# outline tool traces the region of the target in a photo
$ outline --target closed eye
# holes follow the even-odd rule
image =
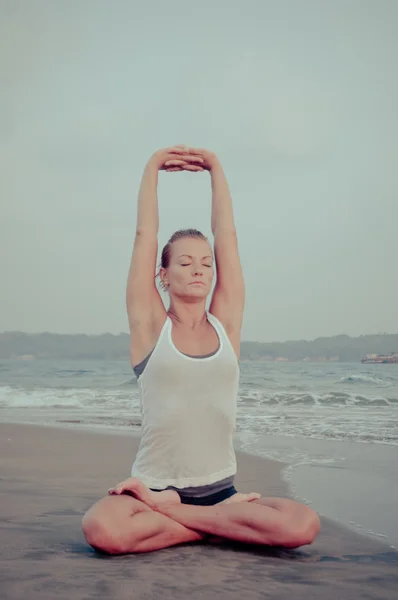
[[[180,266],[189,266],[192,264],[190,263],[180,263]],[[212,265],[202,265],[208,268],[212,268]]]

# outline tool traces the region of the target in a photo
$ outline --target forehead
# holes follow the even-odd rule
[[[175,241],[172,245],[172,257],[178,257],[183,254],[185,254],[200,258],[207,256],[212,256],[212,250],[209,242],[200,238],[183,238]]]

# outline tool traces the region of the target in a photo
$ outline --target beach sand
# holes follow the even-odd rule
[[[209,599],[252,600],[261,598],[307,600],[381,599],[392,600],[398,597],[398,553],[383,543],[348,530],[322,517],[322,530],[314,545],[291,551],[229,543],[224,545],[186,544],[151,553],[111,557],[97,553],[86,544],[81,529],[81,517],[89,506],[106,492],[111,485],[128,476],[138,444],[138,436],[25,425],[0,424],[0,524],[1,532],[0,599],[56,600],[101,598],[145,600],[156,599]],[[289,496],[289,491],[280,476],[283,464],[238,453],[238,473],[235,485],[242,491],[257,491],[266,496]]]

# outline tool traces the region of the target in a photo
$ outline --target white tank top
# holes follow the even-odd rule
[[[204,358],[187,356],[177,349],[172,340],[172,320],[167,316],[156,345],[143,372],[138,380],[142,416],[141,439],[138,452],[131,471],[132,476],[139,478],[149,487],[159,489],[169,486],[180,488],[208,485],[236,474],[236,459],[233,444],[233,440],[236,424],[236,411],[239,381],[239,364],[231,343],[220,321],[207,311],[207,318],[219,337],[219,349],[214,355]]]

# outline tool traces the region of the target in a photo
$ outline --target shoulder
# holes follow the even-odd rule
[[[236,355],[239,361],[240,355],[240,344],[241,332],[240,327],[235,327],[229,322],[224,319],[217,316],[210,312],[208,312],[208,317],[210,322],[216,326],[227,338],[231,344]]]

